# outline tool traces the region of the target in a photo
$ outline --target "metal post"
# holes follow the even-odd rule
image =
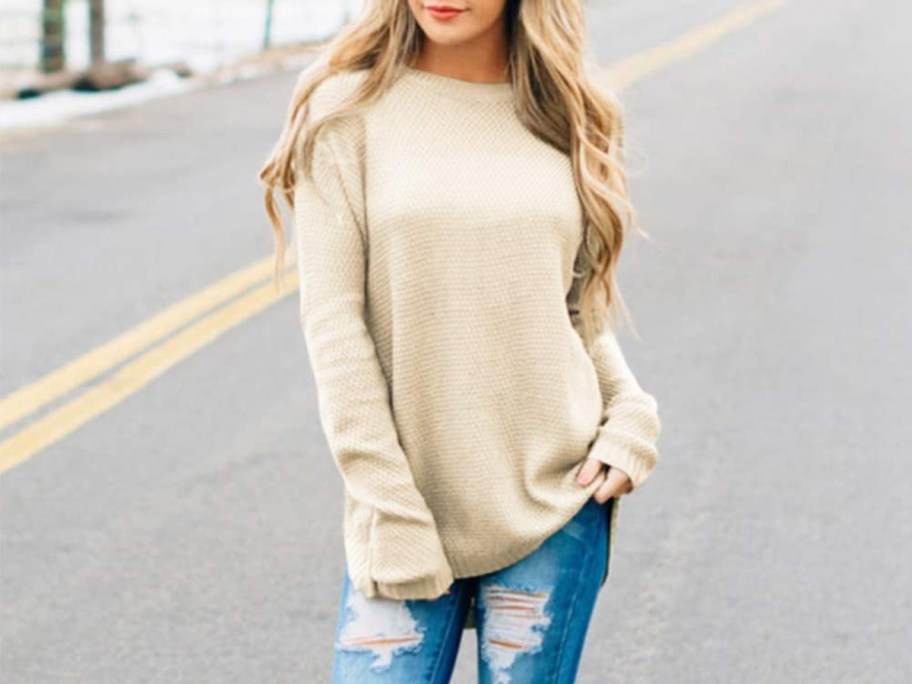
[[[267,0],[266,18],[263,41],[262,48],[265,52],[270,46],[271,40],[271,32],[273,15],[274,5],[274,0]]]
[[[65,0],[44,0],[41,20],[42,24],[42,31],[40,61],[40,65],[42,73],[50,73],[62,70],[66,67],[65,40]]]
[[[104,0],[90,0],[89,9],[90,49],[90,58],[92,64],[104,62],[105,58],[105,23]]]

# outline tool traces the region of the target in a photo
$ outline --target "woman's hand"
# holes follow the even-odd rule
[[[632,489],[632,483],[628,475],[619,468],[608,466],[595,458],[587,458],[581,468],[576,481],[582,486],[587,486],[600,473],[603,468],[607,468],[608,472],[604,482],[597,488],[593,496],[599,504],[603,504],[613,497],[625,494]]]

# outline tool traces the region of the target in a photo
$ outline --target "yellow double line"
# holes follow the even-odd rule
[[[163,310],[140,324],[0,400],[0,431],[32,415],[122,364],[120,368],[60,406],[51,410],[0,443],[0,474],[16,466],[114,406],[226,332],[296,291],[297,278],[292,249],[290,263],[285,275],[286,289],[278,295],[272,283],[273,257],[265,258],[232,274]],[[786,0],[765,0],[743,6],[655,48],[634,55],[605,68],[600,75],[609,87],[620,90],[666,66],[682,60],[704,49],[725,35],[742,28],[784,4]]]
[[[278,296],[271,280],[273,261],[271,256],[239,270],[196,293],[172,305],[131,329],[0,400],[0,430],[30,415],[143,351],[148,350],[78,396],[33,422],[0,444],[0,474],[62,438],[140,389],[178,363],[231,329],[295,291],[298,276],[292,266],[285,274],[285,290]]]

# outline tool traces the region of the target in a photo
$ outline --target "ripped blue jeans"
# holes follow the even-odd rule
[[[591,497],[564,526],[545,540],[536,550],[509,566],[487,574],[455,580],[449,592],[433,600],[368,599],[354,587],[346,570],[343,576],[341,598],[335,631],[332,679],[334,684],[441,684],[451,681],[468,609],[474,610],[479,684],[570,684],[575,680],[587,632],[607,562],[610,508],[614,498],[602,505]]]

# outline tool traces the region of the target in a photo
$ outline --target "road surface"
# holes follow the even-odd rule
[[[689,52],[673,41],[745,4],[706,0],[671,3],[620,0],[589,4],[590,46],[601,65],[648,53],[654,68],[624,88],[633,194],[653,241],[634,240],[622,258],[621,283],[641,337],[621,340],[640,383],[658,398],[662,417],[661,462],[646,487],[624,504],[610,579],[596,609],[578,681],[587,683],[912,682],[912,507],[908,473],[912,402],[910,224],[912,82],[907,70],[912,7],[898,2],[849,0],[785,1]],[[163,682],[327,682],[342,567],[341,484],[317,423],[315,393],[297,317],[296,292],[266,304],[243,300],[231,321],[188,328],[209,310],[146,325],[139,347],[120,336],[217,282],[221,304],[247,292],[223,278],[271,256],[272,244],[256,174],[275,139],[296,74],[286,72],[75,121],[59,130],[2,144],[1,398],[31,389],[35,407],[0,433],[12,465],[0,477],[2,629],[0,677],[6,684]],[[466,632],[454,682],[474,680],[475,632]],[[164,363],[157,346],[183,330]],[[76,359],[85,377],[59,370]],[[666,61],[654,48],[678,45]]]

